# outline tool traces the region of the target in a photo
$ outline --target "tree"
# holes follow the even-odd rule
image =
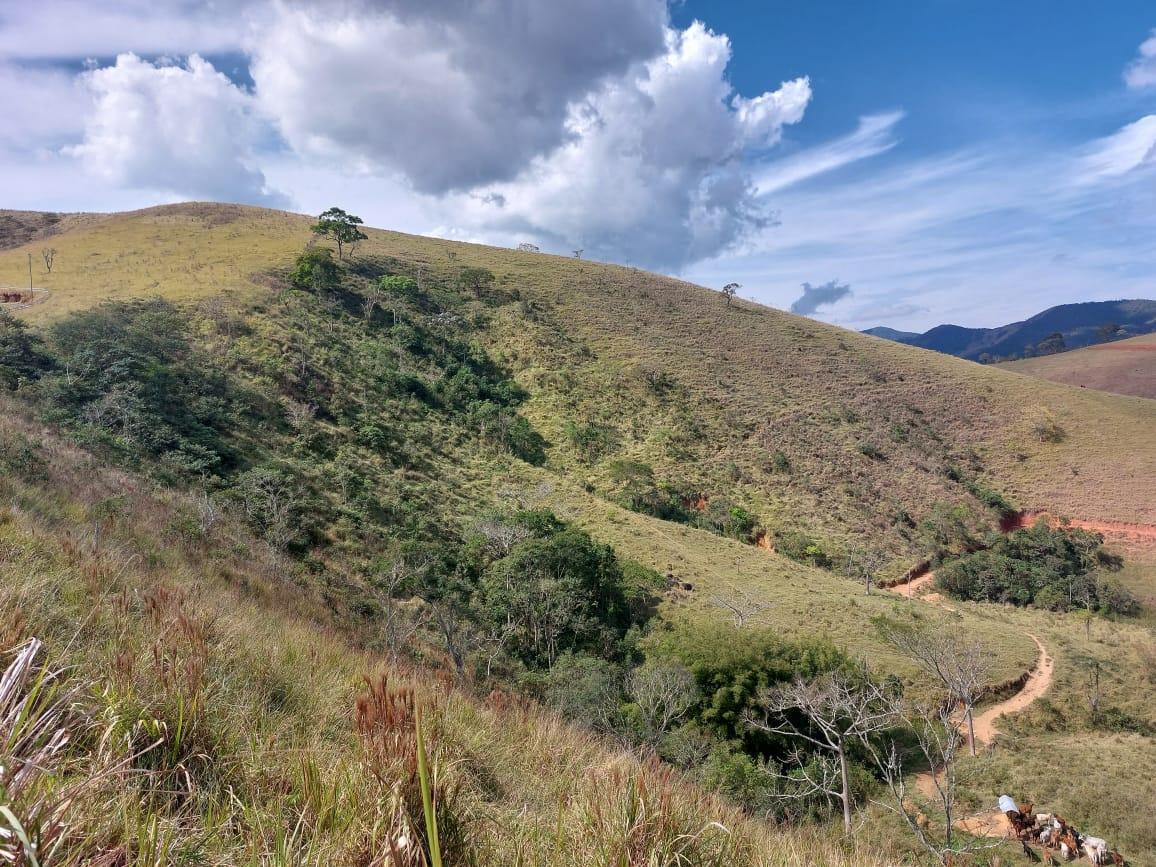
[[[1065,351],[1066,345],[1062,332],[1054,332],[1039,342],[1036,348],[1036,353],[1041,356],[1045,355],[1054,354]]]
[[[928,852],[943,864],[955,863],[958,855],[1000,845],[1001,841],[989,842],[965,836],[961,842],[955,835],[955,807],[959,788],[967,781],[958,764],[962,736],[951,718],[952,708],[941,705],[913,705],[902,709],[905,725],[913,734],[919,755],[927,765],[931,783],[932,797],[943,816],[943,844],[938,844],[928,833],[929,822],[917,803],[908,794],[904,772],[904,755],[894,738],[881,745],[871,738],[860,740],[863,750],[870,756],[892,797],[894,805],[880,804],[902,816],[911,831]]]
[[[711,596],[710,600],[712,604],[729,612],[735,627],[740,629],[744,627],[748,620],[755,620],[772,607],[768,601],[757,599],[736,588],[732,588],[731,594],[725,596],[716,594]]]
[[[468,267],[461,270],[459,274],[459,283],[462,288],[471,291],[475,297],[480,299],[484,293],[495,281],[495,275],[488,269],[477,267]]]
[[[485,607],[491,623],[515,623],[516,629],[510,640],[511,651],[530,667],[549,668],[565,650],[612,657],[632,621],[632,610],[626,596],[622,572],[611,547],[594,542],[587,533],[573,528],[559,531],[548,538],[529,539],[518,544],[508,556],[491,564],[481,582]]]
[[[980,642],[961,639],[951,632],[923,627],[911,627],[882,620],[879,625],[884,638],[939,681],[946,690],[950,701],[962,705],[968,728],[968,738],[971,754],[976,755],[973,714],[973,708],[981,697],[990,671],[992,656]]]
[[[54,262],[55,256],[57,252],[56,248],[46,248],[41,249],[41,254],[44,261],[47,272],[51,273]]]
[[[285,548],[297,536],[303,503],[301,494],[294,481],[280,470],[266,467],[256,467],[242,474],[237,479],[236,492],[244,509],[249,524],[272,545],[277,548]]]
[[[318,236],[331,238],[337,243],[339,260],[344,258],[344,247],[349,244],[351,256],[358,241],[367,239],[368,236],[357,227],[363,224],[363,220],[336,207],[332,207],[321,214],[318,218],[318,222],[311,227],[312,232]]]
[[[738,290],[742,288],[742,286],[736,282],[731,282],[724,286],[721,291],[726,299],[726,304],[729,307]]]
[[[1097,337],[1102,342],[1110,341],[1118,338],[1123,330],[1117,323],[1112,322],[1108,322],[1101,325],[1097,330]]]
[[[853,548],[848,557],[848,577],[857,580],[861,578],[864,583],[865,595],[870,595],[874,573],[882,565],[884,558],[880,552],[876,551],[859,550],[858,548]]]
[[[683,717],[700,696],[693,673],[678,660],[667,662],[650,663],[634,670],[627,678],[627,691],[637,707],[649,741],[653,746]]]
[[[800,680],[764,691],[761,696],[763,716],[747,713],[745,720],[751,727],[769,734],[783,736],[808,744],[817,752],[812,758],[801,749],[794,752],[795,768],[792,774],[770,771],[774,776],[793,784],[792,798],[809,799],[817,795],[841,800],[845,832],[851,834],[851,789],[847,750],[854,745],[868,743],[874,735],[898,725],[901,720],[899,699],[883,685],[871,679],[867,671],[862,668],[852,674],[837,671],[813,680]],[[806,724],[797,722],[800,713]]]
[[[294,271],[289,276],[290,283],[296,288],[304,290],[311,290],[318,293],[336,288],[340,283],[341,273],[337,263],[333,261],[331,251],[327,249],[315,249],[306,251],[298,257]]]

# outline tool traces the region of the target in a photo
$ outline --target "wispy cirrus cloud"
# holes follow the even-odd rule
[[[754,184],[759,194],[766,196],[808,180],[890,150],[899,142],[893,131],[905,115],[901,110],[861,117],[857,128],[853,133],[828,143],[801,151],[788,157],[763,163],[754,173]]]
[[[1081,183],[1088,184],[1110,178],[1116,178],[1134,171],[1156,164],[1156,115],[1148,115],[1127,125],[1112,135],[1092,143],[1080,161],[1081,171],[1076,179]]]
[[[775,198],[782,224],[750,240],[740,255],[701,263],[682,275],[710,286],[737,279],[763,301],[785,309],[796,301],[798,284],[817,269],[837,272],[854,285],[857,305],[815,309],[818,318],[861,329],[887,318],[915,331],[946,322],[975,326],[1013,320],[1064,301],[1153,296],[1151,273],[1156,264],[1156,211],[1151,206],[1151,186],[1156,168],[1145,145],[1148,121],[1124,127],[1113,136],[1075,146],[1004,142],[918,159],[891,159],[885,168],[848,177],[817,177],[814,183],[783,188]]]

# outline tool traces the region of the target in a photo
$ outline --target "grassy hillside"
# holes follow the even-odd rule
[[[1069,385],[1156,400],[1156,335],[1142,335],[1137,337],[1052,355],[999,364],[1002,369]]]
[[[655,864],[887,864],[894,854],[880,839],[845,845],[816,828],[775,832],[670,772],[568,727],[558,717],[504,691],[477,699],[445,679],[364,649],[364,640],[299,587],[300,572],[236,524],[222,522],[197,541],[174,543],[173,531],[198,503],[186,494],[153,491],[132,476],[102,467],[81,449],[42,434],[5,400],[0,435],[5,442],[35,434],[39,442],[24,454],[23,470],[0,481],[0,664],[8,665],[13,647],[36,635],[50,668],[67,667],[57,694],[67,702],[68,751],[50,752],[29,783],[10,792],[24,831],[58,847],[46,863],[150,864],[381,864],[422,830],[420,791],[410,766],[416,748],[404,718],[373,716],[367,677],[397,704],[410,694],[424,713],[425,741],[434,765],[446,863],[595,865],[646,850]],[[53,707],[47,686],[33,714]]]
[[[306,816],[292,839],[277,842],[273,817],[345,787],[358,759],[350,722],[358,671],[380,671],[388,655],[411,660],[394,672],[428,698],[446,739],[446,768],[462,791],[463,828],[480,863],[606,863],[607,817],[591,806],[634,774],[650,774],[535,709],[478,704],[492,678],[520,683],[543,701],[593,695],[672,635],[728,623],[715,598],[740,595],[760,608],[756,632],[733,633],[728,644],[821,639],[922,691],[929,685],[871,626],[879,616],[950,628],[983,641],[993,661],[988,687],[1016,682],[1036,659],[1036,634],[1056,657],[1057,687],[1025,750],[1125,730],[1119,756],[1150,747],[1156,704],[1143,684],[1154,652],[1150,620],[1097,621],[1090,631],[1069,615],[960,602],[949,611],[877,591],[868,596],[846,572],[871,557],[881,579],[895,579],[924,559],[978,545],[1007,510],[1036,509],[1083,518],[1155,524],[1156,402],[1053,384],[838,329],[635,269],[371,230],[331,290],[291,289],[287,278],[310,237],[310,218],[236,206],[180,205],[121,215],[70,217],[46,227],[42,217],[11,215],[29,242],[0,251],[0,282],[18,285],[29,254],[49,243],[58,250],[52,273],[35,277],[51,294],[19,314],[45,339],[43,369],[29,373],[6,410],[3,457],[11,517],[0,529],[14,583],[0,604],[16,639],[36,633],[64,663],[94,654],[83,675],[98,684],[149,676],[133,688],[167,702],[189,699],[112,653],[120,628],[145,660],[158,635],[146,602],[157,586],[196,589],[197,615],[221,626],[221,649],[201,688],[219,697],[205,771],[242,752],[235,778],[197,780],[197,809],[118,815],[123,827],[166,827],[236,809],[230,790],[254,813],[201,829],[219,863],[285,846],[285,862],[351,859],[352,836],[381,847],[386,819],[356,811],[347,828],[320,817],[354,810],[347,802]],[[656,597],[656,619],[636,619],[616,651],[556,670],[510,652],[498,618],[456,623],[463,581],[481,582],[471,604],[503,605],[501,562],[483,528],[513,526],[545,511],[612,548],[638,598]],[[689,863],[894,863],[891,848],[838,851],[801,831],[779,837],[711,800],[703,810],[745,830],[721,849],[688,818],[704,797],[688,781],[668,781],[680,817],[655,821],[697,848]],[[1141,853],[1156,854],[1152,842],[1112,819],[1138,791],[1123,785],[1081,814]],[[1037,785],[1015,753],[998,751],[987,781],[966,795],[978,809],[1008,784]],[[472,685],[440,694],[413,665],[456,668]],[[1085,710],[1089,659],[1102,662],[1101,713]],[[1142,558],[1125,563],[1126,583],[1141,594],[1156,573]],[[276,755],[305,748],[325,774],[284,764]],[[537,786],[535,763],[558,770],[538,780],[579,778],[572,790]],[[229,717],[271,704],[279,714],[258,724]],[[222,737],[232,727],[261,733],[244,744]],[[663,574],[693,589],[661,592]],[[59,429],[85,450],[37,431]],[[375,294],[381,276],[397,278],[392,291]],[[540,746],[515,758],[520,737]],[[895,827],[873,816],[870,835]],[[575,536],[538,538],[538,550]],[[100,559],[114,537],[115,562]]]

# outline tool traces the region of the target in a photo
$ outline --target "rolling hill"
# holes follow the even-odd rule
[[[58,251],[52,271],[33,274],[42,294],[18,315],[45,344],[5,403],[0,551],[0,621],[17,638],[38,632],[97,683],[114,682],[140,707],[118,704],[118,712],[174,722],[185,696],[149,658],[186,663],[200,642],[157,630],[150,610],[214,625],[198,740],[168,771],[198,756],[188,800],[156,806],[142,827],[202,828],[217,858],[259,853],[286,811],[303,818],[284,862],[350,858],[358,834],[379,844],[383,819],[351,808],[349,840],[331,804],[362,769],[348,717],[364,695],[356,674],[384,670],[426,694],[461,795],[459,819],[486,863],[596,863],[613,835],[592,805],[609,792],[650,785],[670,770],[644,769],[505,692],[484,701],[467,686],[446,687],[430,667],[461,671],[453,582],[470,569],[491,569],[478,528],[540,509],[608,546],[633,575],[673,578],[632,658],[586,662],[561,679],[503,656],[503,632],[471,632],[467,661],[565,712],[574,696],[598,694],[597,672],[633,664],[695,630],[731,629],[719,597],[753,600],[765,640],[824,641],[919,690],[927,688],[914,664],[881,639],[873,623],[898,616],[971,635],[990,650],[989,690],[1019,683],[1037,658],[1036,635],[1055,660],[1055,687],[1024,716],[1014,750],[998,751],[994,774],[1115,836],[1139,858],[1156,844],[1123,817],[1146,783],[1119,779],[1110,793],[1056,792],[1026,760],[1070,737],[1111,748],[1120,769],[1149,749],[1156,708],[1143,684],[1153,647],[1150,621],[1129,617],[1084,628],[1062,613],[962,601],[947,611],[849,582],[849,565],[873,557],[879,580],[897,580],[925,558],[974,544],[1019,510],[1138,525],[1156,525],[1156,402],[1047,382],[825,325],[632,268],[371,230],[329,288],[292,287],[303,250],[317,252],[306,216],[203,202],[114,215],[5,215],[0,284],[22,285],[29,255],[49,243]],[[716,777],[665,778],[671,837],[694,841],[697,863],[871,863],[867,842],[849,856],[834,855],[823,837],[783,836],[713,800],[701,809],[738,833],[734,850],[718,849],[691,817],[704,780],[735,798],[744,769],[716,761]],[[1138,596],[1154,594],[1156,564],[1129,556],[1123,577]],[[1085,708],[1090,664],[1119,729],[1105,729]],[[438,581],[413,595],[393,592],[418,564]],[[400,655],[394,627],[412,613],[418,650]],[[210,831],[196,800],[244,815]],[[532,780],[543,755],[559,755],[558,786]],[[88,609],[94,625],[75,654],[68,638]],[[121,804],[124,826],[137,828],[139,806]],[[245,745],[221,733],[232,728],[260,733]],[[461,546],[454,566],[436,566],[449,544]],[[899,827],[873,814],[879,842]],[[977,807],[992,795],[985,781],[968,792]],[[728,647],[751,643],[752,631],[726,634]],[[282,752],[306,751],[306,764],[284,764]],[[275,520],[284,491],[293,522]],[[239,755],[229,778],[215,757]],[[880,864],[901,857],[881,841]]]
[[[869,329],[864,333],[972,360],[1004,360],[1035,354],[1037,346],[1056,333],[1062,335],[1063,343],[1049,349],[1074,349],[1115,338],[1147,333],[1156,328],[1156,300],[1120,300],[1059,305],[1044,311],[1026,320],[994,328],[968,328],[948,324],[937,326],[922,334],[899,332],[885,328]]]
[[[1156,334],[1147,334],[1052,355],[1003,363],[999,367],[1007,370],[1060,383],[1156,400]]]

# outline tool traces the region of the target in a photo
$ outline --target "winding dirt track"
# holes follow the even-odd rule
[[[999,733],[994,723],[1001,715],[1020,712],[1044,694],[1052,683],[1054,661],[1038,637],[1025,632],[1039,647],[1039,656],[1022,688],[1014,695],[987,708],[973,719],[976,743],[990,744]],[[1156,544],[1156,525],[1077,519],[1072,519],[1069,525],[1102,533],[1107,540],[1148,547]],[[985,813],[955,821],[955,827],[973,835],[998,838],[1007,837],[1012,832],[1004,814]],[[908,582],[888,588],[894,594],[917,598],[953,611],[940,593],[928,592],[936,573],[930,571]],[[914,786],[923,796],[934,803],[939,797],[935,779],[929,770],[915,775]],[[1000,529],[1009,532],[1028,526],[1041,516],[1052,520],[1052,516],[1041,512],[1024,512]],[[966,726],[962,719],[959,726]]]
[[[999,732],[995,725],[996,719],[1002,715],[1021,711],[1046,692],[1052,681],[1054,661],[1038,637],[1030,633],[1026,633],[1036,644],[1039,649],[1039,656],[1024,685],[1016,694],[987,708],[973,718],[976,742],[989,744]],[[938,605],[948,610],[955,610],[944,602],[942,595],[937,593],[918,593],[922,589],[926,589],[934,579],[934,572],[929,572],[912,581],[892,588],[892,592],[908,596],[916,596],[926,602]],[[929,774],[922,774],[926,779],[917,778],[917,784],[922,792],[934,796],[934,786]]]
[[[990,707],[973,719],[977,742],[990,743],[998,733],[994,722],[999,716],[1017,712],[1025,708],[1044,694],[1051,684],[1054,662],[1041,641],[1034,634],[1026,633],[1039,647],[1039,657],[1022,689],[1013,696]]]

